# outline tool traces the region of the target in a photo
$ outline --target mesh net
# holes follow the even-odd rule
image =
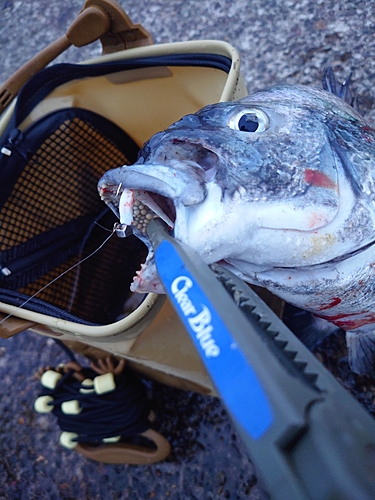
[[[84,119],[76,117],[64,121],[38,148],[27,163],[0,213],[0,250],[4,252],[25,243],[32,238],[66,224],[80,217],[91,216],[93,220],[106,209],[97,192],[97,182],[106,170],[130,163],[125,153],[103,133]],[[60,278],[37,295],[38,299],[71,313],[86,321],[104,324],[116,320],[121,313],[124,301],[130,295],[129,286],[135,271],[145,257],[145,249],[139,240],[131,237],[123,240],[113,236],[96,254]],[[31,296],[72,266],[92,253],[107,238],[116,219],[112,213],[106,213],[83,239],[79,251],[73,256],[67,252],[67,259],[53,269],[49,269],[37,278],[17,288],[18,292]]]

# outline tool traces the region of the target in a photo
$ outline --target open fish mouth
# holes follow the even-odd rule
[[[121,183],[116,186],[100,186],[99,190],[102,200],[106,202],[118,215],[120,222],[115,224],[114,229],[118,237],[125,237],[133,234],[145,244],[148,250],[146,260],[136,272],[130,287],[131,292],[145,293],[149,292],[164,293],[164,289],[159,279],[154,261],[154,254],[151,243],[147,235],[147,226],[152,219],[157,217],[163,220],[172,231],[175,223],[176,213],[173,200],[157,193],[137,189],[123,188]]]
[[[118,217],[122,225],[130,226],[139,238],[139,233],[145,235],[148,222],[155,217],[160,217],[172,229],[176,219],[176,207],[180,204],[188,206],[200,203],[206,198],[206,183],[214,179],[219,161],[217,154],[197,143],[193,143],[174,138],[171,142],[173,146],[173,159],[164,154],[165,148],[158,154],[150,158],[142,159],[132,166],[125,166],[106,172],[97,185],[101,199],[107,204]]]
[[[150,192],[146,190],[128,188],[124,187],[122,182],[116,183],[107,181],[104,175],[98,185],[98,189],[101,200],[105,202],[120,219],[121,223],[139,230],[144,234],[148,221],[157,216],[161,218],[172,228],[176,217],[173,200],[156,192]]]
[[[99,182],[98,189],[100,197],[112,210],[118,217],[120,222],[115,228],[118,236],[123,237],[133,234],[141,240],[148,247],[148,255],[145,262],[135,276],[130,290],[142,293],[148,292],[165,293],[157,274],[156,267],[153,260],[153,249],[147,234],[147,226],[152,219],[157,217],[163,220],[173,232],[176,221],[178,207],[195,205],[203,201],[206,195],[206,172],[212,168],[212,163],[205,167],[191,160],[183,161],[178,159],[157,163],[136,164],[132,166],[125,166],[107,172]]]
[[[176,207],[181,203],[188,206],[200,203],[205,197],[205,190],[204,183],[200,181],[199,176],[190,174],[196,174],[195,167],[190,166],[190,173],[166,165],[149,164],[151,165],[134,165],[130,167],[123,167],[107,172],[99,182],[98,189],[101,199],[109,206],[119,219],[124,231],[126,226],[130,228],[134,234],[144,240],[146,236],[146,229],[150,220],[156,217],[161,218],[172,230],[176,220]],[[174,166],[180,163],[173,162]],[[200,168],[197,163],[196,168]]]

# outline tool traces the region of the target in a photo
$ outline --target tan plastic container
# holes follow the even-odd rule
[[[227,43],[218,41],[195,41],[170,44],[140,46],[107,54],[82,64],[95,63],[173,54],[216,54],[230,58],[231,66],[229,73],[216,69],[204,67],[157,67],[136,69],[117,74],[72,81],[57,88],[35,107],[22,124],[21,130],[55,109],[66,107],[85,108],[104,116],[120,127],[135,140],[139,147],[155,133],[166,128],[186,114],[195,112],[204,106],[215,102],[236,100],[247,95],[239,68],[239,56],[236,50]],[[189,338],[165,296],[148,294],[140,305],[126,317],[102,326],[89,326],[34,312],[5,303],[0,303],[0,311],[5,319],[0,325],[0,336],[7,337],[29,328],[40,334],[59,338],[90,357],[102,356],[109,352],[127,359],[134,368],[160,381],[177,387],[213,393],[213,388]],[[85,9],[96,7],[94,18],[97,23],[98,9],[105,10],[107,4],[112,15],[116,6],[116,16],[134,27],[121,8],[114,1],[100,0],[86,2]],[[108,29],[99,12],[100,22],[97,31],[104,41],[105,53],[117,49],[124,36],[102,35],[103,28]],[[0,122],[0,136],[4,131],[13,111],[9,99]],[[137,25],[140,35],[139,46],[150,42],[147,31]],[[19,80],[26,79],[20,68]],[[17,77],[13,82],[13,87],[17,87]],[[29,67],[29,75],[33,74]]]

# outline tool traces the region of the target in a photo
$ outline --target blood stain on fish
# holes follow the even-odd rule
[[[319,310],[321,311],[333,308],[334,307],[341,303],[341,299],[338,297],[334,297],[329,303],[320,307]]]
[[[337,326],[345,330],[346,331],[355,329],[365,325],[371,324],[375,322],[375,314],[367,314],[366,316],[356,319],[355,320],[355,316],[360,316],[366,313],[365,311],[352,314],[354,313],[348,314],[341,314],[334,316],[316,315],[333,323]]]
[[[330,189],[334,189],[338,186],[332,181],[332,179],[322,172],[308,168],[306,168],[304,172],[305,179],[306,183],[307,183],[313,186],[325,188]]]

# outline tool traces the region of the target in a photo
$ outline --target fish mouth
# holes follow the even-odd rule
[[[164,159],[154,158],[144,163],[121,167],[107,172],[99,182],[98,189],[101,199],[110,207],[120,220],[120,224],[115,227],[118,236],[123,237],[132,234],[141,239],[148,249],[148,254],[146,260],[134,277],[130,290],[141,293],[150,292],[165,293],[157,274],[152,245],[147,235],[147,226],[153,218],[161,218],[173,232],[178,214],[179,208],[200,204],[206,198],[206,183],[215,178],[218,158],[215,153],[199,146],[190,147],[188,155],[186,146],[181,140],[181,148],[176,149],[179,153],[172,159]],[[174,146],[178,143],[174,140]]]
[[[122,237],[132,234],[141,240],[146,246],[148,251],[145,262],[141,264],[141,268],[137,270],[130,287],[131,292],[146,293],[150,292],[161,294],[165,292],[156,269],[156,265],[154,259],[154,253],[151,242],[148,237],[147,232],[147,227],[150,221],[155,218],[159,218],[164,221],[172,232],[176,218],[176,212],[174,204],[172,200],[164,196],[157,193],[142,190],[124,189],[121,195],[119,204],[120,222],[119,226],[115,229],[118,236]]]
[[[133,230],[137,230],[146,235],[146,228],[149,221],[155,217],[159,217],[167,223],[170,228],[173,228],[176,217],[176,213],[175,206],[172,199],[157,192],[153,192],[146,190],[128,188],[124,187],[123,183],[106,182],[105,180],[101,180],[98,186],[100,198],[108,205],[121,221],[120,224],[122,226],[130,226]],[[119,225],[115,226],[119,229]],[[125,227],[121,228],[125,231]]]
[[[147,234],[147,227],[150,221],[155,218],[161,218],[168,226],[172,233],[176,217],[176,210],[172,199],[157,193],[138,189],[124,188],[122,183],[116,185],[112,184],[99,185],[99,193],[103,201],[107,203],[119,218],[120,222],[115,224],[114,229],[118,237],[123,238],[132,234],[142,241],[147,248],[147,254],[146,259],[141,265],[140,269],[136,270],[130,288],[130,292],[145,293],[154,293],[163,294],[165,292],[158,275],[154,259],[154,253],[152,245]]]

